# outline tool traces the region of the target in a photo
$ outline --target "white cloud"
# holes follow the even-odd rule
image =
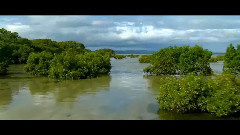
[[[28,25],[23,25],[22,23],[18,22],[17,23],[13,23],[13,24],[6,25],[6,28],[10,31],[22,33],[20,32],[26,32],[30,30],[30,26]]]
[[[117,26],[115,27],[116,31],[114,32],[110,32],[104,37],[108,37],[102,39],[108,41],[112,39],[113,40],[119,39],[120,40],[127,40],[150,41],[154,43],[164,41],[179,40],[183,40],[191,42],[191,41],[204,42],[220,42],[222,41],[227,42],[231,42],[232,40],[236,40],[239,38],[240,34],[240,29],[195,29],[181,30],[165,28],[158,28],[150,25],[144,26],[139,26],[138,27],[134,26]],[[224,38],[224,37],[228,37],[229,38]]]
[[[121,44],[132,45],[140,43],[143,44],[149,44],[153,43],[157,45],[163,43],[172,43],[174,40],[177,44],[188,43],[202,43],[206,44],[217,43],[230,43],[233,41],[238,41],[240,36],[240,16],[233,17],[203,16],[28,16],[20,17],[11,16],[7,17],[0,17],[0,26],[6,28],[11,31],[18,32],[20,36],[32,39],[35,38],[51,38],[54,40],[74,40],[86,43],[85,46],[99,44],[111,44],[116,45]]]

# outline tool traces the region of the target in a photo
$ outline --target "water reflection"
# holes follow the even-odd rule
[[[0,109],[11,103],[12,99],[12,95],[13,91],[12,90],[8,85],[4,84],[1,82],[0,83]]]
[[[157,96],[159,93],[160,83],[159,85],[160,76],[144,76],[145,79],[148,80],[148,90],[150,90],[153,94]]]
[[[46,78],[47,77],[35,79],[33,81],[29,82],[29,90],[32,95],[45,95],[54,94],[56,97],[56,101],[59,102],[74,102],[76,98],[80,97],[81,95],[88,94],[94,94],[102,90],[109,90],[110,84],[111,79],[110,76],[103,76],[101,77],[92,79],[76,80],[70,80],[56,81],[52,79]]]
[[[210,62],[210,67],[213,69],[214,73],[219,74],[221,74],[223,71],[223,63],[224,65],[223,61],[217,61],[219,62],[211,63]]]
[[[7,76],[1,76],[0,79],[0,110],[6,108],[8,104],[12,103],[13,97],[15,95],[19,94],[19,90],[21,90],[18,88],[24,88],[22,89],[26,88],[26,84],[24,83],[24,79],[20,79],[18,76],[17,78],[18,74],[18,70],[13,70],[13,68]]]
[[[60,102],[72,101],[76,98],[80,97],[81,95],[88,94],[95,94],[100,91],[105,90],[109,90],[110,84],[111,79],[110,76],[106,76],[98,78],[90,79],[75,81],[64,81],[59,84],[58,94],[57,101]]]
[[[91,96],[103,91],[108,91],[110,86],[111,76],[103,76],[98,78],[81,80],[73,80],[58,81],[44,77],[36,77],[25,73],[23,69],[23,65],[12,65],[9,70],[11,72],[6,76],[1,76],[0,81],[0,119],[60,119],[69,118],[70,114],[81,114],[78,106],[80,97],[83,96],[83,98],[88,97],[87,99],[91,99]],[[75,115],[75,119],[84,119],[84,116],[79,118],[79,115]],[[86,102],[81,102],[85,105],[86,105]],[[74,104],[78,103],[78,105]]]
[[[6,76],[0,76],[0,119],[210,119],[214,118],[205,114],[178,114],[161,110],[159,110],[159,105],[155,99],[159,92],[159,77],[153,76],[144,76],[143,69],[150,64],[141,64],[138,62],[138,58],[128,58],[126,59],[118,60],[112,59],[111,61],[112,65],[111,76],[103,76],[98,78],[81,80],[72,80],[58,81],[44,77],[36,77],[25,73],[23,69],[23,65],[12,65],[9,70],[11,72]]]

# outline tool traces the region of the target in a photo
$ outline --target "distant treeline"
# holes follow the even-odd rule
[[[114,54],[114,51],[109,49],[104,49],[93,51],[86,49],[84,45],[80,43],[73,41],[67,41],[61,42],[53,41],[50,39],[40,39],[28,40],[30,39],[20,37],[16,32],[7,31],[6,29],[0,29],[0,74],[2,75],[7,74],[7,69],[10,64],[26,64],[25,69],[28,72],[34,75],[38,75],[47,76],[54,78],[67,79],[75,79],[90,78],[105,74],[109,74],[111,69],[111,65],[110,60],[111,54]]]
[[[64,41],[60,42],[54,41],[50,39],[38,39],[28,40],[30,39],[20,37],[17,32],[12,32],[2,28],[0,31],[0,75],[6,75],[9,64],[26,64],[24,69],[28,72],[34,75],[48,76],[53,78],[68,79],[79,79],[96,77],[100,75],[109,74],[111,69],[111,65],[110,58],[121,59],[128,57],[133,58],[139,57],[139,55],[119,55],[115,54],[114,50],[110,49],[99,49],[95,51],[90,50],[85,48],[84,44],[74,41]]]

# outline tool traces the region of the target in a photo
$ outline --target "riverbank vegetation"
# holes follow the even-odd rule
[[[58,55],[55,55],[53,59],[50,64],[49,71],[49,76],[53,78],[68,79],[81,79],[92,78],[97,77],[101,75],[105,75],[110,73],[111,67],[110,59],[109,55],[102,55],[101,53],[93,52],[82,53],[82,54],[72,50],[73,49],[70,49]]]
[[[129,54],[131,55],[126,55],[126,57],[135,58],[139,57],[141,55],[133,54]]]
[[[118,59],[122,59],[126,58],[126,55],[122,55],[116,54],[113,56],[113,58]]]
[[[109,49],[101,49],[96,51],[92,51],[88,49],[81,43],[73,41],[63,41],[61,42],[53,41],[50,39],[37,39],[31,40],[24,38],[20,37],[16,32],[7,31],[6,29],[0,29],[0,74],[2,75],[7,74],[7,67],[11,64],[26,64],[24,69],[31,74],[39,76],[46,76],[54,78],[65,79],[76,79],[91,78],[99,76],[105,74],[109,74],[111,68],[110,57],[113,57],[115,54],[113,50]]]
[[[210,75],[212,74],[212,70],[210,67],[209,59],[211,58],[212,54],[212,52],[202,48],[202,47],[197,45],[193,47],[187,46],[179,47],[175,46],[173,47],[171,46],[167,48],[161,49],[157,52],[154,52],[151,57],[150,63],[151,65],[145,68],[144,72],[155,75],[177,75],[175,74],[185,75],[189,73],[192,73],[204,75]]]
[[[214,57],[211,57],[209,61],[209,62],[213,62],[224,61],[224,55],[218,55]]]
[[[10,63],[11,65],[11,57],[12,56],[8,55],[12,53],[12,49],[9,47],[11,46],[5,45],[4,44],[0,42],[0,75],[5,75],[7,73],[7,69],[9,65]]]
[[[108,55],[110,57],[114,57],[116,55],[114,51],[115,50],[109,49],[99,49],[94,52],[97,52],[103,55]]]
[[[164,76],[160,77],[159,83],[160,87],[160,93],[157,98],[157,102],[158,101],[162,109],[184,113],[199,112],[205,112],[210,113],[218,117],[239,116],[240,112],[240,78],[238,74],[240,70],[239,71],[240,61],[239,57],[240,55],[240,44],[236,48],[231,44],[227,49],[225,56],[221,56],[215,57],[213,61],[224,60],[224,73],[219,75],[205,76],[211,74],[204,74],[198,75],[194,72],[190,72],[181,76]],[[199,54],[207,54],[207,56],[203,56],[204,60],[206,66],[211,55],[207,52],[201,51],[200,47],[198,52],[205,52]],[[181,62],[181,59],[178,60]]]
[[[196,76],[190,73],[190,75],[179,77],[169,76],[161,77],[159,81],[160,85],[160,93],[157,99],[162,109],[186,113],[197,112],[208,112],[213,114],[219,117],[228,116],[232,116],[238,114],[240,111],[240,78],[232,75],[225,74],[221,75],[209,76]]]
[[[27,64],[25,67],[25,70],[30,73],[34,75],[40,75],[58,79],[82,79],[98,77],[98,76],[111,73],[110,72],[111,68],[110,58],[112,54],[110,53],[105,53],[110,51],[104,50],[92,51],[85,49],[84,45],[80,43],[77,43],[72,41],[69,41],[65,42],[60,42],[62,48],[64,48],[63,50],[59,49],[47,48],[49,49],[43,49],[46,50],[40,53],[31,53],[28,59]]]
[[[224,66],[223,68],[225,69],[223,69],[225,73],[236,74],[234,75],[239,75],[240,69],[240,45],[236,46],[238,47],[236,49],[231,43],[230,45],[227,49],[225,55],[224,62]]]
[[[150,59],[151,55],[141,55],[140,59],[139,57],[139,62],[142,63],[150,63],[151,57]]]

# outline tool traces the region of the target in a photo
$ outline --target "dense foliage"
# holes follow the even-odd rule
[[[236,74],[239,74],[240,70],[240,45],[236,46],[238,47],[236,49],[231,43],[230,46],[227,48],[224,59],[224,72]]]
[[[12,55],[13,63],[16,64],[25,64],[27,61],[30,54],[30,53],[34,52],[34,50],[31,45],[32,45],[32,44],[31,40],[29,40],[25,38],[19,38],[16,43],[13,47],[12,49],[13,51]]]
[[[52,78],[67,79],[81,79],[97,77],[98,76],[109,73],[111,68],[110,58],[109,54],[105,54],[98,51],[93,52],[85,49],[82,47],[70,47],[64,51],[60,52],[62,53],[54,53],[54,55],[52,51],[44,51],[40,53],[31,53],[27,62],[27,64],[24,69],[34,75],[39,75],[48,76]]]
[[[139,55],[133,54],[129,54],[131,55],[126,55],[126,57],[135,58],[139,57]]]
[[[0,42],[5,43],[10,45],[11,44],[15,44],[16,42],[20,37],[18,34],[18,33],[5,30],[7,29],[2,28],[1,30],[0,28]]]
[[[224,55],[218,55],[214,57],[211,57],[209,61],[210,62],[214,62],[223,61],[224,59]]]
[[[54,54],[50,52],[44,51],[40,53],[31,53],[27,62],[27,64],[24,69],[34,75],[37,75],[48,76],[52,78],[67,79],[81,79],[97,77],[98,76],[109,73],[111,68],[110,57],[108,54],[104,54],[99,52],[98,51],[94,52],[89,51],[82,48],[80,49],[72,47],[73,48],[69,48],[64,51],[60,53],[54,53]]]
[[[83,54],[78,53],[72,49],[68,49],[68,50],[58,55],[55,55],[53,60],[51,62],[49,72],[49,76],[53,78],[68,79],[81,79],[97,77],[97,76],[105,74],[109,74],[111,67],[110,59],[109,55],[104,55],[98,52],[90,52]]]
[[[202,47],[197,45],[193,47],[187,46],[179,47],[175,46],[173,47],[171,46],[167,48],[161,49],[157,52],[153,53],[151,57],[150,66],[144,69],[144,73],[145,72],[156,75],[173,75],[178,74],[185,75],[189,73],[193,73],[197,74],[208,75],[212,74],[212,70],[210,67],[209,59],[211,58],[212,54],[212,52],[202,48]]]
[[[104,55],[108,55],[110,57],[114,57],[115,53],[114,50],[110,49],[99,49],[94,52],[102,53],[100,54]]]
[[[11,56],[8,54],[12,54],[12,50],[10,46],[8,45],[6,45],[0,42],[0,75],[5,75],[7,73],[7,69],[9,65],[11,62]]]
[[[25,67],[25,70],[30,73],[34,75],[38,75],[47,76],[48,74],[49,69],[50,65],[51,62],[53,58],[53,54],[49,52],[44,51],[40,53],[31,53],[31,54],[28,59],[27,64]]]
[[[25,38],[21,38],[18,34],[19,33],[8,31],[7,30],[2,28],[1,30],[0,28],[0,46],[4,45],[11,49],[11,53],[8,53],[8,58],[11,59],[10,63],[17,64],[26,63],[27,60],[30,53],[34,51],[33,50],[31,47],[32,42],[29,40]]]
[[[115,54],[113,57],[113,58],[118,59],[122,59],[126,58],[126,55],[119,55]]]
[[[94,52],[85,48],[84,44],[73,41],[65,41],[61,42],[53,41],[50,39],[39,39],[29,40],[25,38],[21,38],[16,32],[11,32],[4,29],[0,29],[0,74],[7,74],[7,69],[9,64],[27,64],[24,69],[28,72],[34,75],[49,76],[54,78],[69,79],[78,79],[92,77],[96,77],[102,74],[108,74],[111,68],[110,57],[116,56],[115,55],[114,51],[110,49],[101,49]]]
[[[202,111],[204,112],[208,112],[220,117],[225,116],[237,115],[240,111],[240,78],[234,78],[236,77],[228,74],[219,75],[212,77],[196,76],[192,74],[184,77],[176,78],[178,77],[168,76],[163,77],[159,80],[160,86],[160,93],[157,99],[162,109],[180,112],[198,112]]]
[[[139,57],[139,62],[142,63],[150,63],[151,57],[150,59],[151,55],[141,55],[140,59]]]
[[[15,42],[16,42],[19,37],[17,33],[13,33],[4,29],[0,29],[0,75],[3,75],[7,73],[7,68],[12,61],[12,52],[13,54],[12,50],[14,43]]]
[[[78,50],[83,50],[86,48],[85,47],[82,43],[78,43],[74,41],[67,41],[61,42],[53,41],[50,39],[37,39],[31,40],[24,38],[20,37],[16,32],[7,31],[7,30],[2,28],[1,30],[0,28],[0,43],[6,45],[10,46],[11,50],[12,48],[12,53],[7,54],[10,56],[11,56],[12,63],[15,64],[24,64],[26,63],[29,56],[32,52],[39,53],[44,51],[49,52],[53,53],[52,54],[56,53],[60,53],[64,51],[69,48],[80,49]]]

